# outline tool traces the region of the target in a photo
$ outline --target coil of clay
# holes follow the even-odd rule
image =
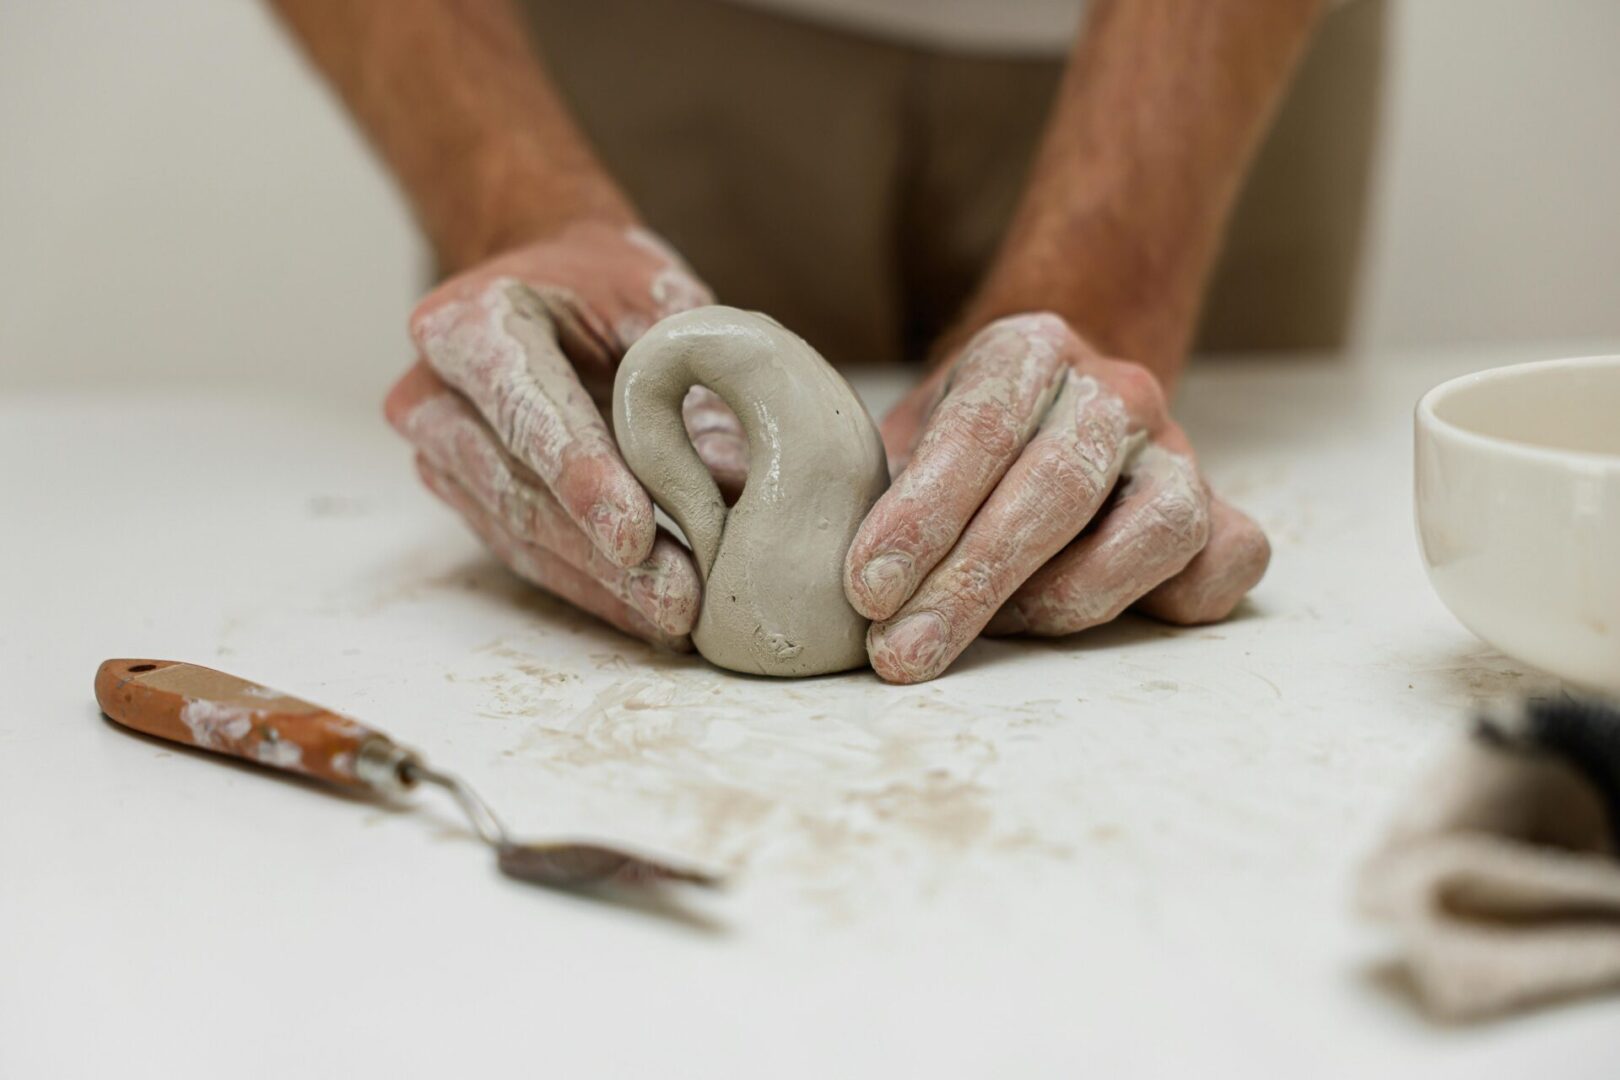
[[[849,604],[842,588],[842,564],[856,529],[889,482],[885,454],[875,424],[846,381],[806,342],[766,316],[714,305],[672,316],[658,323],[629,349],[614,381],[614,427],[624,459],[660,507],[677,523],[689,542],[704,582],[703,606],[692,637],[697,650],[713,663],[732,670],[775,676],[806,676],[864,666],[866,621]],[[739,500],[729,509],[686,434],[680,406],[694,385],[709,387],[737,414],[747,438],[750,474]]]

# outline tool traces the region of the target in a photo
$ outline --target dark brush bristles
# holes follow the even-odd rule
[[[1607,809],[1609,824],[1616,846],[1620,848],[1620,709],[1594,700],[1558,699],[1533,699],[1522,702],[1516,709],[1493,710],[1479,717],[1477,736],[1497,746],[1533,748],[1556,754],[1582,774],[1597,790]]]

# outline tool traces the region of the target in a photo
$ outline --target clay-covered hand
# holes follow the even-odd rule
[[[1158,379],[1136,364],[1102,358],[1054,314],[1028,314],[992,322],[884,419],[883,434],[897,479],[866,518],[847,555],[845,588],[852,605],[874,621],[866,640],[872,666],[888,682],[915,683],[939,676],[980,632],[1063,636],[1112,620],[1130,606],[1171,623],[1194,624],[1224,619],[1261,577],[1269,560],[1269,543],[1252,519],[1210,495],[1185,434],[1171,418]]]
[[[391,424],[417,449],[418,470],[431,490],[458,511],[498,557],[521,576],[638,638],[683,649],[700,608],[700,581],[686,549],[656,526],[651,502],[622,459],[603,417],[615,370],[627,346],[665,315],[711,302],[709,291],[667,246],[643,229],[592,223],[575,225],[544,241],[511,252],[446,281],[419,303],[409,325],[421,358],[390,392],[384,409]],[[724,488],[739,489],[746,470],[746,445],[734,416],[705,391],[689,397],[685,413],[694,442]]]

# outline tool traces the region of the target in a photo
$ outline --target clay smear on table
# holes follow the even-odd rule
[[[844,379],[806,342],[766,316],[713,305],[678,314],[659,322],[628,351],[614,383],[614,426],[624,459],[661,508],[679,525],[691,546],[704,582],[704,600],[691,640],[707,660],[732,670],[777,676],[805,676],[864,666],[867,621],[849,605],[842,584],[842,563],[855,530],[889,482],[883,446],[871,417]],[[708,387],[736,413],[748,441],[749,474],[741,495],[730,509],[688,437],[681,406],[692,386]]]

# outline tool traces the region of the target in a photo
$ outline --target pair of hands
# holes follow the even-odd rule
[[[1270,556],[1265,537],[1251,519],[1210,495],[1156,378],[1138,365],[1099,357],[1057,316],[1031,313],[991,322],[896,407],[881,424],[895,480],[858,531],[846,561],[845,593],[872,625],[867,646],[874,670],[889,682],[913,683],[937,677],[979,633],[1065,635],[1111,620],[1130,606],[1176,624],[1223,619],[1259,579]],[[656,525],[650,500],[620,457],[603,418],[617,363],[629,345],[661,317],[713,301],[708,290],[667,247],[643,229],[583,223],[451,279],[426,296],[411,318],[411,335],[422,357],[387,396],[387,419],[415,447],[420,475],[516,573],[631,635],[668,647],[684,648],[699,611],[702,583],[684,546]],[[711,392],[695,387],[685,400],[685,422],[696,449],[729,498],[741,490],[747,471],[746,443],[735,415]]]

